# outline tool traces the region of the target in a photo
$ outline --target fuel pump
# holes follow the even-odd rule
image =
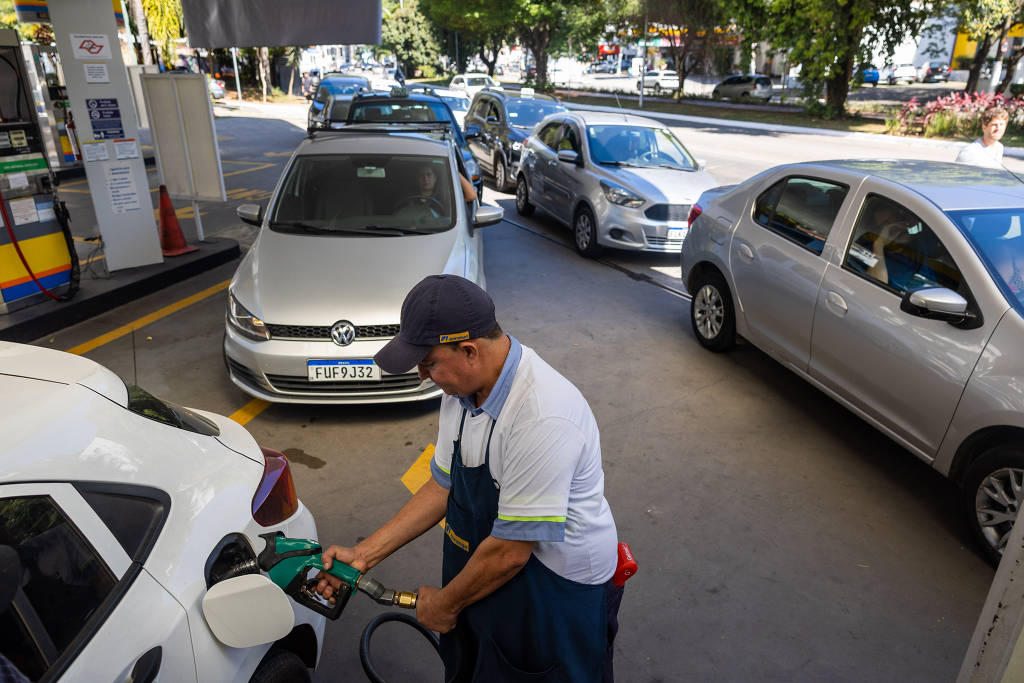
[[[45,154],[45,146],[17,33],[12,29],[2,29],[0,33],[0,219],[0,315],[47,299],[65,300],[73,296],[78,286],[78,263],[64,205],[56,195],[53,175]]]
[[[83,166],[81,159],[60,58],[55,47],[26,43],[21,46],[30,87],[36,106],[37,115],[46,155],[51,169],[55,172]]]

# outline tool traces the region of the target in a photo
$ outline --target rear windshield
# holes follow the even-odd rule
[[[552,101],[527,99],[509,100],[507,106],[509,125],[519,128],[532,128],[544,118],[550,114],[568,111],[565,107]]]
[[[1024,312],[1024,235],[1021,230],[1024,225],[1024,208],[989,211],[957,211],[948,213],[963,233],[967,236],[997,284],[1014,306]]]
[[[366,84],[359,82],[338,82],[329,79],[322,82],[321,86],[327,89],[330,94],[337,95],[351,95],[366,89]]]
[[[453,175],[447,158],[435,156],[364,154],[360,155],[309,155],[297,157],[289,169],[270,219],[269,228],[278,232],[334,236],[383,237],[442,232],[454,226],[455,215]]]
[[[184,430],[208,436],[216,436],[220,434],[218,427],[210,420],[181,406],[155,397],[137,385],[127,385],[128,393],[128,410],[158,422]]]

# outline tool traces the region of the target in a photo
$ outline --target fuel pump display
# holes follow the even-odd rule
[[[0,30],[0,219],[0,315],[49,298],[60,300],[69,299],[77,288],[78,264],[64,206],[55,195],[52,175],[46,159],[44,144],[29,87],[17,33],[11,29]]]

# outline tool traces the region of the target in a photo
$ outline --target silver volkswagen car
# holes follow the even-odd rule
[[[597,256],[603,246],[635,251],[678,252],[686,233],[691,206],[701,192],[716,185],[716,181],[690,153],[669,129],[655,120],[631,115],[578,111],[553,114],[542,121],[524,144],[516,186],[516,209],[521,215],[530,216],[536,205],[572,228],[575,247],[584,256]]]
[[[250,395],[270,401],[298,403],[381,403],[428,399],[440,395],[440,389],[414,372],[389,375],[372,361],[374,354],[398,332],[401,304],[410,287],[429,274],[454,273],[485,286],[480,235],[474,228],[500,221],[502,209],[484,206],[478,208],[472,225],[473,205],[467,205],[458,182],[456,150],[450,132],[439,135],[408,131],[446,125],[428,123],[387,126],[352,124],[337,130],[318,131],[301,143],[283,173],[265,213],[259,205],[243,205],[237,210],[242,219],[262,228],[230,282],[224,353],[231,381]]]
[[[738,334],[863,418],[960,486],[968,524],[991,560],[998,561],[1024,496],[1024,185],[1007,171],[938,162],[874,160],[806,163],[773,168],[738,185],[705,192],[694,207],[695,218],[681,253],[683,283],[693,296],[690,317],[697,340],[712,351],[728,350]]]

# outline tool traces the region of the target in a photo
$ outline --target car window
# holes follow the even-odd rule
[[[469,104],[469,100],[462,97],[446,96],[442,96],[443,101],[454,111],[467,111]]]
[[[764,192],[755,200],[753,217],[755,222],[817,254],[821,253],[841,205],[848,191],[847,186],[818,179],[798,177],[790,177],[780,181]]]
[[[92,546],[49,496],[25,496],[0,499],[0,545],[14,549],[21,566],[21,584],[11,604],[0,607],[0,653],[29,680],[39,680],[60,655],[73,643],[116,585],[116,579]]]
[[[548,100],[537,100],[527,98],[508,100],[507,107],[508,122],[510,126],[522,129],[531,129],[547,116],[551,114],[568,111],[565,107],[554,101]]]
[[[429,103],[421,102],[361,101],[358,100],[352,104],[348,113],[348,122],[392,122],[415,121],[436,121],[437,117]]]
[[[411,155],[368,154],[350,155],[300,155],[288,169],[277,202],[270,214],[270,229],[280,232],[334,236],[385,237],[408,234],[441,232],[455,226],[453,175],[447,157]]]
[[[755,84],[758,86],[770,88],[772,84],[769,78],[764,77],[760,77],[755,80]]]
[[[575,126],[567,123],[564,127],[564,134],[558,145],[558,150],[570,150],[580,154],[581,148],[579,134]]]
[[[137,385],[126,385],[128,393],[128,410],[147,418],[176,428],[207,436],[220,436],[220,431],[216,424],[210,420],[188,409],[170,402],[159,399]]]
[[[472,104],[468,116],[472,116],[481,118],[485,118],[489,104],[485,98],[477,98]]]
[[[551,149],[555,149],[561,135],[562,125],[560,121],[555,121],[549,123],[542,128],[538,135],[540,142]]]
[[[887,287],[901,295],[908,291],[929,287],[945,287],[966,295],[966,288],[961,274],[949,253],[930,227],[904,206],[888,198],[870,193],[862,205],[843,264],[844,268]]]
[[[494,102],[490,102],[490,106],[488,110],[488,120],[490,120],[497,123],[501,123],[503,119],[502,116],[501,108],[498,104]]]
[[[653,128],[623,124],[587,126],[587,136],[592,162],[599,164],[635,167],[662,167],[680,170],[696,170],[696,162],[678,139],[667,129]]]
[[[993,211],[967,211],[949,212],[950,216],[971,242],[999,287],[1003,290],[1010,302],[1024,311],[1024,228],[1024,209],[1004,209]]]

